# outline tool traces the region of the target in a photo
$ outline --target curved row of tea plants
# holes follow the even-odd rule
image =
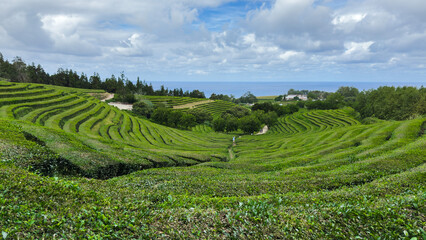
[[[171,108],[175,106],[183,105],[196,102],[208,100],[209,99],[201,98],[182,97],[166,96],[155,96],[141,95],[137,95],[137,99],[140,100],[148,100],[154,104],[158,105],[159,104],[163,104],[167,107]]]
[[[352,117],[350,115],[347,111],[343,110],[319,110],[317,111],[301,112],[290,115],[285,116],[278,119],[278,123],[272,126],[269,132],[273,133],[282,134],[280,133],[288,134],[305,133],[322,131],[335,128],[344,127],[360,124],[359,122]]]
[[[83,178],[57,178],[43,177],[16,167],[11,163],[35,158],[55,158],[48,150],[28,138],[14,121],[0,120],[0,146],[1,150],[0,173],[0,224],[3,233],[14,238],[141,238],[179,238],[194,239],[207,238],[224,239],[228,238],[257,239],[346,239],[354,238],[421,239],[425,236],[426,210],[426,155],[425,118],[399,122],[385,122],[369,125],[358,125],[300,134],[270,134],[237,138],[236,145],[232,150],[236,156],[229,162],[208,162],[191,167],[182,167],[148,169],[108,180],[98,180]]]
[[[71,93],[61,88],[53,92],[29,96],[26,103],[21,97],[0,98],[0,224],[3,238],[38,239],[80,239],[84,238],[101,239],[157,239],[389,239],[421,239],[426,237],[426,149],[426,117],[403,121],[385,121],[363,126],[346,110],[301,112],[282,118],[280,127],[262,135],[237,137],[234,147],[230,136],[207,132],[207,128],[198,127],[198,131],[190,132],[167,128],[132,116],[77,92]],[[96,177],[123,175],[115,178],[103,180],[80,177],[45,177],[26,171],[27,167],[49,175],[58,173]],[[20,87],[16,85],[0,82],[0,88]],[[209,161],[213,158],[220,159],[226,155],[229,161]],[[178,165],[195,165],[188,167],[175,167]]]
[[[203,109],[204,110],[209,113],[214,117],[216,117],[227,110],[232,108],[232,107],[236,106],[236,104],[228,101],[219,100],[215,100],[215,101],[195,106],[195,108]]]
[[[4,83],[0,87],[5,93],[0,95],[0,117],[25,121],[24,128],[31,132],[48,144],[50,148],[82,169],[89,175],[97,175],[101,173],[92,173],[103,169],[107,169],[112,167],[138,169],[142,168],[164,166],[191,165],[209,161],[223,161],[227,159],[227,148],[230,143],[230,136],[216,134],[210,135],[194,132],[183,131],[166,127],[135,117],[128,112],[122,111],[81,92],[69,91],[65,88],[53,88],[41,85],[8,84]],[[83,147],[70,144],[63,139],[65,147],[58,142],[51,141],[49,134],[54,135],[53,130],[66,132],[70,134],[69,138],[77,138],[76,142],[82,141]],[[89,150],[83,161],[77,149],[85,149]],[[28,123],[49,127],[47,131]]]

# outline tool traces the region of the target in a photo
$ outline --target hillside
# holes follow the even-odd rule
[[[180,106],[188,104],[200,102],[208,100],[209,99],[201,98],[182,97],[166,96],[158,96],[140,95],[136,95],[138,100],[148,100],[154,104],[163,104],[167,107],[174,108],[172,107]]]
[[[192,108],[197,108],[202,109],[209,113],[214,117],[218,116],[223,112],[237,105],[236,104],[228,101],[218,100],[212,100],[200,98],[183,97],[165,96],[157,96],[141,95],[137,95],[137,100],[148,100],[154,104],[159,105],[157,104],[162,104],[166,107],[176,109],[185,112]]]
[[[214,133],[204,126],[192,132],[165,127],[133,116],[108,105],[82,92],[42,85],[0,82],[0,232],[9,238],[122,239],[142,238],[191,239],[403,239],[421,239],[426,237],[426,156],[425,117],[402,121],[382,121],[367,125],[356,120],[352,109],[304,111],[282,117],[265,135],[246,135],[236,138],[236,145],[232,146],[232,135]]]
[[[76,92],[72,89],[61,88],[31,84],[9,84],[3,81],[0,87],[0,118],[20,120],[18,124],[23,130],[42,142],[50,149],[80,169],[85,176],[103,178],[113,177],[124,173],[146,168],[164,166],[186,166],[208,161],[227,161],[227,149],[231,136],[217,134],[213,136],[169,128],[138,118],[98,100],[84,93],[84,91]]]

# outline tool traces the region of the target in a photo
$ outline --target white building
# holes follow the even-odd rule
[[[285,100],[294,100],[295,97],[297,97],[301,100],[305,100],[304,101],[308,100],[307,95],[287,95],[285,98]]]

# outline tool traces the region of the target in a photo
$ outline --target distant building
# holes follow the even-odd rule
[[[285,100],[294,100],[294,98],[305,101],[308,100],[307,95],[287,95],[286,97],[285,95]]]

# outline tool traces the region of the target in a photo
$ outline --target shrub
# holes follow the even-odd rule
[[[221,132],[225,131],[226,127],[226,123],[225,119],[221,118],[222,117],[218,117],[213,120],[212,125],[213,130],[217,132]]]
[[[146,118],[150,118],[153,111],[154,110],[152,105],[148,105],[147,103],[143,102],[137,102],[133,104],[133,106],[132,110],[135,114],[146,117]]]
[[[241,130],[245,133],[251,133],[259,131],[261,127],[261,123],[256,116],[252,115],[248,115],[250,116],[246,116],[240,119],[239,124]]]

